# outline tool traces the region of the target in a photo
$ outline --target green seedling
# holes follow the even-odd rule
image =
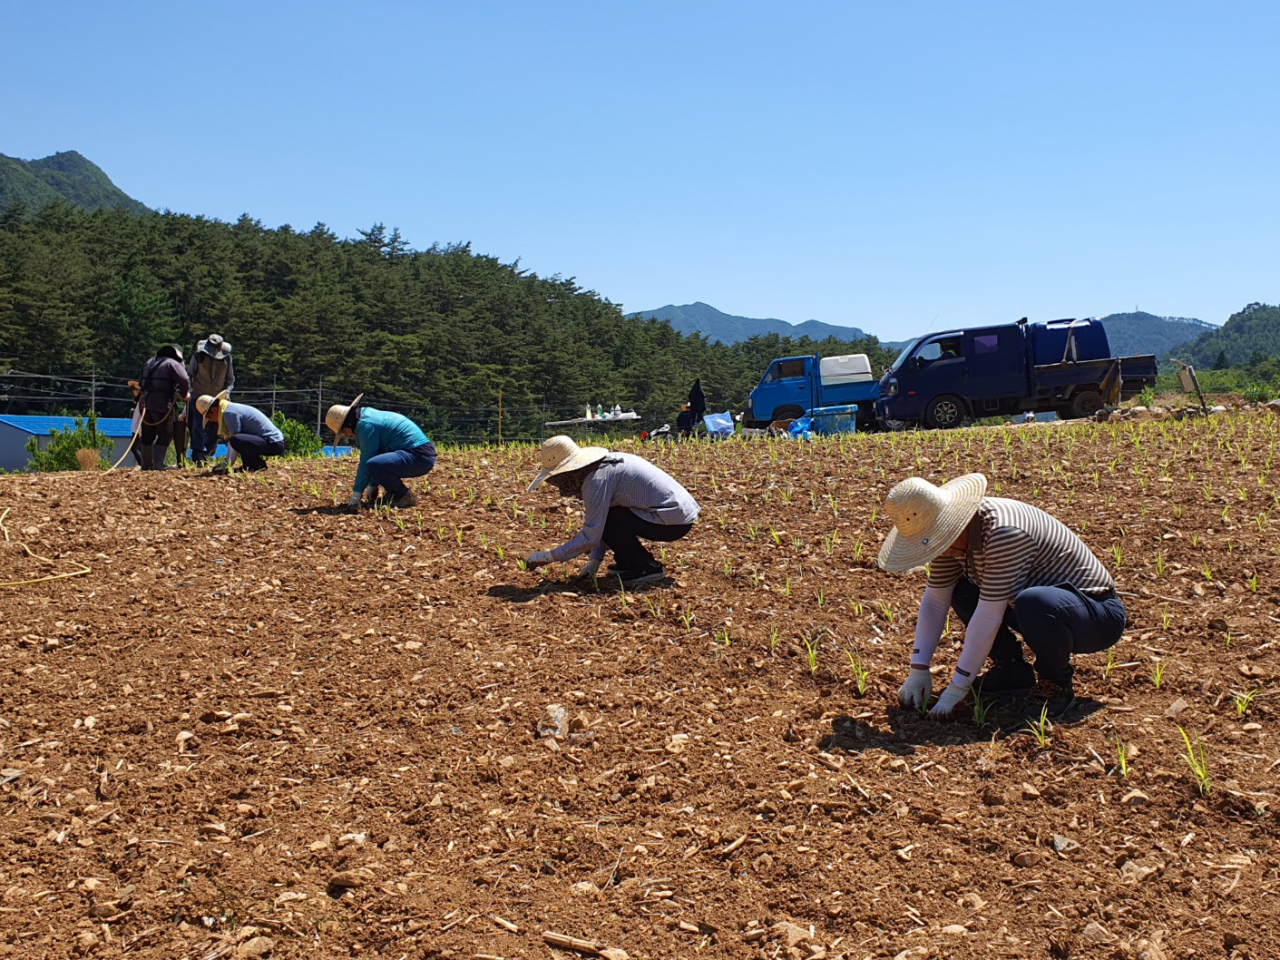
[[[1202,574],[1207,582],[1211,582],[1213,578],[1211,567],[1207,561],[1202,568]]]
[[[1181,756],[1185,759],[1192,773],[1194,780],[1201,795],[1206,797],[1211,791],[1211,780],[1208,767],[1208,758],[1207,751],[1199,737],[1193,741],[1183,727],[1178,727],[1184,741],[1185,751]]]
[[[1246,585],[1251,592],[1256,593],[1258,585],[1258,575],[1255,573],[1246,579]]]
[[[980,693],[976,689],[972,689],[972,705],[973,719],[978,726],[982,727],[986,725],[988,715],[992,707],[991,701],[983,699]]]
[[[819,607],[824,606],[825,594],[824,589],[820,586],[817,591],[816,598],[816,602]]]
[[[859,697],[865,694],[869,681],[869,670],[864,663],[859,652],[852,649],[847,649],[846,654],[854,680],[856,689]]]
[[[1245,715],[1249,709],[1257,692],[1257,687],[1248,691],[1232,693],[1232,700],[1237,712],[1237,716],[1241,717]]]
[[[686,633],[691,632],[693,623],[696,622],[696,616],[691,610],[687,610],[681,614],[680,618],[684,626]]]
[[[1157,552],[1155,563],[1155,573],[1157,577],[1162,577],[1165,569],[1165,562],[1162,552]]]
[[[522,572],[526,571],[528,569],[527,565],[526,560],[522,559],[517,559],[516,562],[517,569]]]
[[[716,632],[714,639],[716,643],[726,648],[731,645],[731,638],[727,625]]]
[[[888,625],[892,626],[894,619],[894,615],[890,601],[882,601],[880,605],[880,613],[887,623]]]
[[[1114,563],[1117,568],[1122,565],[1123,555],[1122,545],[1118,544],[1114,544],[1110,549],[1114,559]]]
[[[1046,746],[1052,726],[1047,716],[1048,704],[1046,703],[1042,709],[1039,718],[1033,721],[1028,721],[1027,727],[1038,746],[1042,748]]]
[[[1151,668],[1151,678],[1156,689],[1160,688],[1165,672],[1165,664],[1160,661],[1156,661]]]
[[[1172,617],[1167,607],[1162,608],[1161,617],[1162,628],[1166,631],[1169,629],[1172,621]]]
[[[776,624],[771,624],[769,636],[769,649],[772,654],[775,651],[780,638],[779,630]]]
[[[1104,663],[1103,670],[1104,679],[1108,679],[1115,666],[1115,661],[1114,648],[1108,648],[1106,663]]]
[[[1115,746],[1117,761],[1116,772],[1118,772],[1122,779],[1127,779],[1129,770],[1128,763],[1128,746],[1118,736],[1115,740]]]
[[[849,603],[851,610],[856,617],[861,617],[864,612],[864,606],[860,601],[850,598]]]
[[[820,636],[815,635],[813,638],[806,637],[802,639],[805,649],[808,668],[811,675],[816,673],[820,643]]]

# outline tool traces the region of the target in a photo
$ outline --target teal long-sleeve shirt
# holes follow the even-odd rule
[[[362,494],[369,484],[367,461],[375,456],[395,451],[410,450],[428,443],[429,439],[415,423],[400,414],[363,407],[356,425],[356,444],[360,452],[359,462],[353,486],[354,493]]]

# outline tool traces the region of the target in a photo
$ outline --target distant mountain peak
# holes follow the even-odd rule
[[[667,321],[678,332],[686,335],[699,333],[710,341],[730,344],[743,341],[755,336],[771,334],[794,338],[807,337],[814,340],[821,340],[832,337],[842,341],[865,339],[871,335],[856,327],[844,326],[809,320],[796,324],[774,318],[752,318],[729,315],[704,302],[697,301],[691,304],[679,305],[670,304],[653,310],[639,311],[628,316]]]
[[[34,210],[60,199],[86,209],[116,208],[139,214],[151,212],[145,205],[127,195],[114,184],[102,169],[75,150],[67,150],[36,160],[29,161],[0,154],[0,210],[18,202]]]

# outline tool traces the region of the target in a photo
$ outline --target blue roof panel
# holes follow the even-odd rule
[[[66,430],[74,427],[74,418],[61,416],[0,415],[0,423],[10,426],[34,436],[48,437],[50,430]],[[133,434],[132,420],[126,418],[99,418],[96,423],[96,430],[108,438],[130,438]]]

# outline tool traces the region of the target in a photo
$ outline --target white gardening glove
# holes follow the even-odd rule
[[[928,716],[932,719],[948,719],[961,704],[969,693],[970,684],[958,684],[953,680],[940,696],[937,703],[929,712]]]
[[[358,509],[361,499],[361,493],[357,492],[353,492],[349,498],[348,503],[348,507]]]
[[[238,452],[233,448],[229,448],[226,458],[226,465],[228,472],[232,469],[238,457]]]
[[[551,553],[546,551],[535,551],[529,555],[526,561],[527,568],[531,570],[547,565],[555,561]]]
[[[927,668],[920,669],[913,666],[910,670],[907,678],[898,693],[898,698],[901,705],[911,709],[920,709],[927,704],[932,693],[932,680],[930,672]]]
[[[582,569],[581,574],[583,578],[593,579],[597,577],[598,571],[602,561],[598,559],[592,559],[587,562]]]

